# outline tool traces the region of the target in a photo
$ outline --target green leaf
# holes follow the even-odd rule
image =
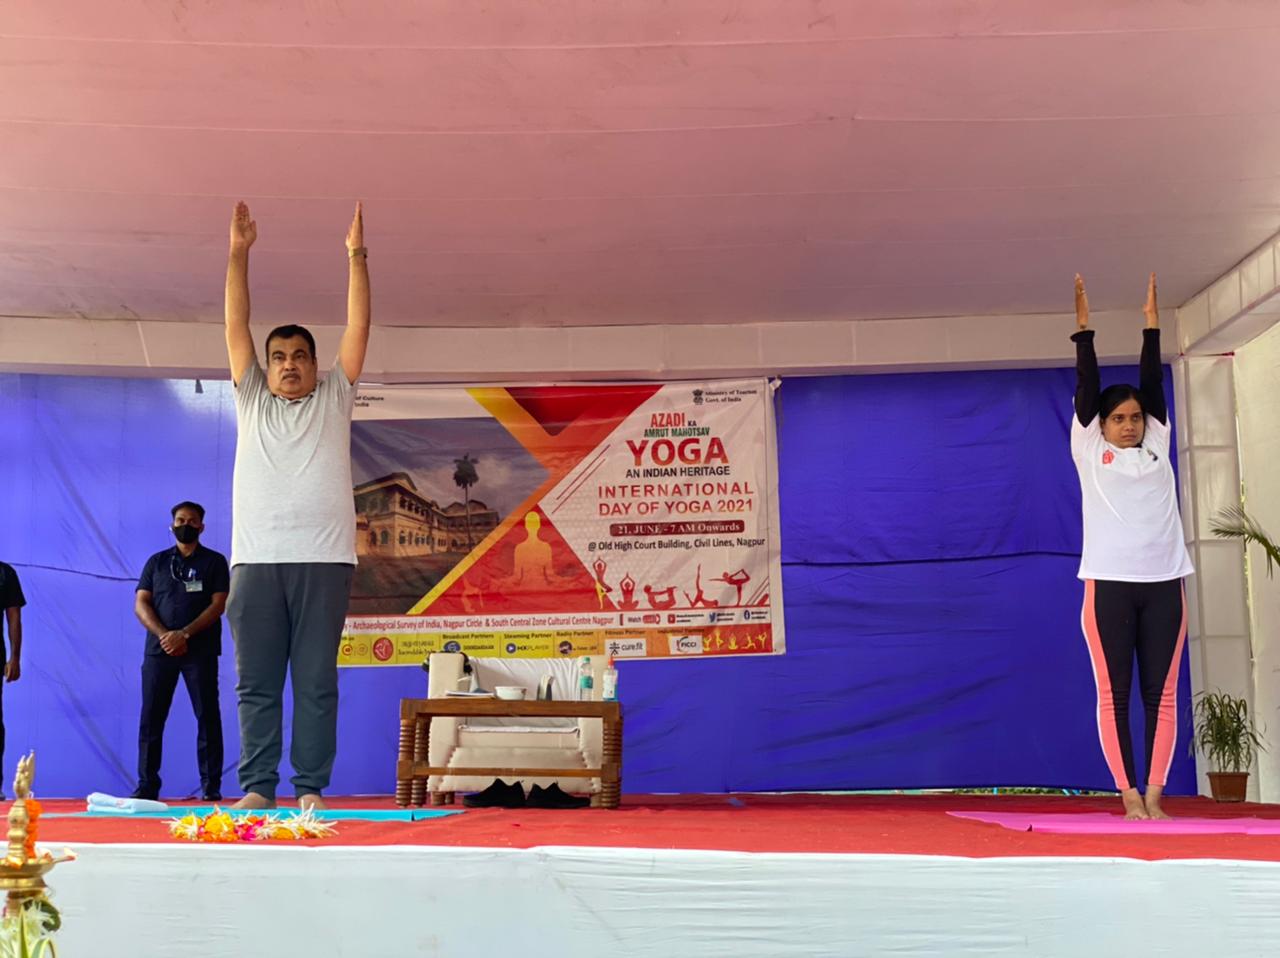
[[[1193,709],[1195,732],[1192,743],[1193,750],[1198,750],[1220,771],[1248,771],[1257,752],[1265,750],[1265,744],[1250,715],[1247,701],[1221,692],[1206,692],[1197,696]]]
[[[1257,545],[1263,549],[1266,556],[1268,577],[1273,577],[1275,567],[1280,564],[1280,548],[1245,510],[1241,505],[1222,508],[1211,521],[1211,532],[1221,538],[1231,538],[1243,540],[1247,544]]]

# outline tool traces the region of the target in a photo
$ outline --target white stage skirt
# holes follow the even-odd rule
[[[428,847],[133,845],[71,845],[80,857],[52,873],[54,898],[65,919],[57,941],[63,958],[253,956],[463,956],[467,958],[616,957],[621,958],[919,956],[1064,956],[1275,956],[1280,948],[1280,864],[1236,861],[1145,861],[1095,858],[961,858],[905,855],[797,854],[570,847],[523,849]]]

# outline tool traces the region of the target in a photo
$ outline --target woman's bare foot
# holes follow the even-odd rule
[[[1148,786],[1144,801],[1145,810],[1149,818],[1155,820],[1172,820],[1170,816],[1162,809],[1161,802],[1163,790],[1163,786]]]
[[[1142,798],[1137,789],[1131,788],[1122,791],[1121,795],[1125,811],[1125,820],[1146,820],[1150,817]]]
[[[258,793],[250,791],[246,793],[243,797],[231,806],[234,809],[265,810],[277,808],[275,802]]]

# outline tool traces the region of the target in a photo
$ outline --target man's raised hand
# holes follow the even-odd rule
[[[249,208],[245,202],[239,201],[235,206],[230,226],[230,247],[233,252],[240,251],[247,251],[257,239],[257,231],[256,222],[251,218]]]

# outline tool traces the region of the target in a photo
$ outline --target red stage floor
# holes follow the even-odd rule
[[[1224,859],[1280,861],[1280,836],[1216,835],[1070,835],[1021,832],[949,816],[948,811],[978,810],[1041,813],[1115,811],[1119,799],[1056,797],[925,795],[718,795],[714,796],[627,796],[617,811],[467,810],[465,814],[415,823],[340,822],[338,836],[317,844],[370,845],[425,845],[518,848],[553,845],[730,850],[753,852],[812,852],[945,855],[981,858],[1009,856],[1115,856],[1142,859]],[[88,819],[46,819],[41,823],[40,842],[171,842],[161,819]],[[1165,803],[1170,814],[1201,818],[1280,817],[1280,806],[1220,805],[1203,798],[1173,798]],[[334,808],[395,808],[391,799],[329,799]],[[46,812],[83,811],[83,802],[44,800]]]

